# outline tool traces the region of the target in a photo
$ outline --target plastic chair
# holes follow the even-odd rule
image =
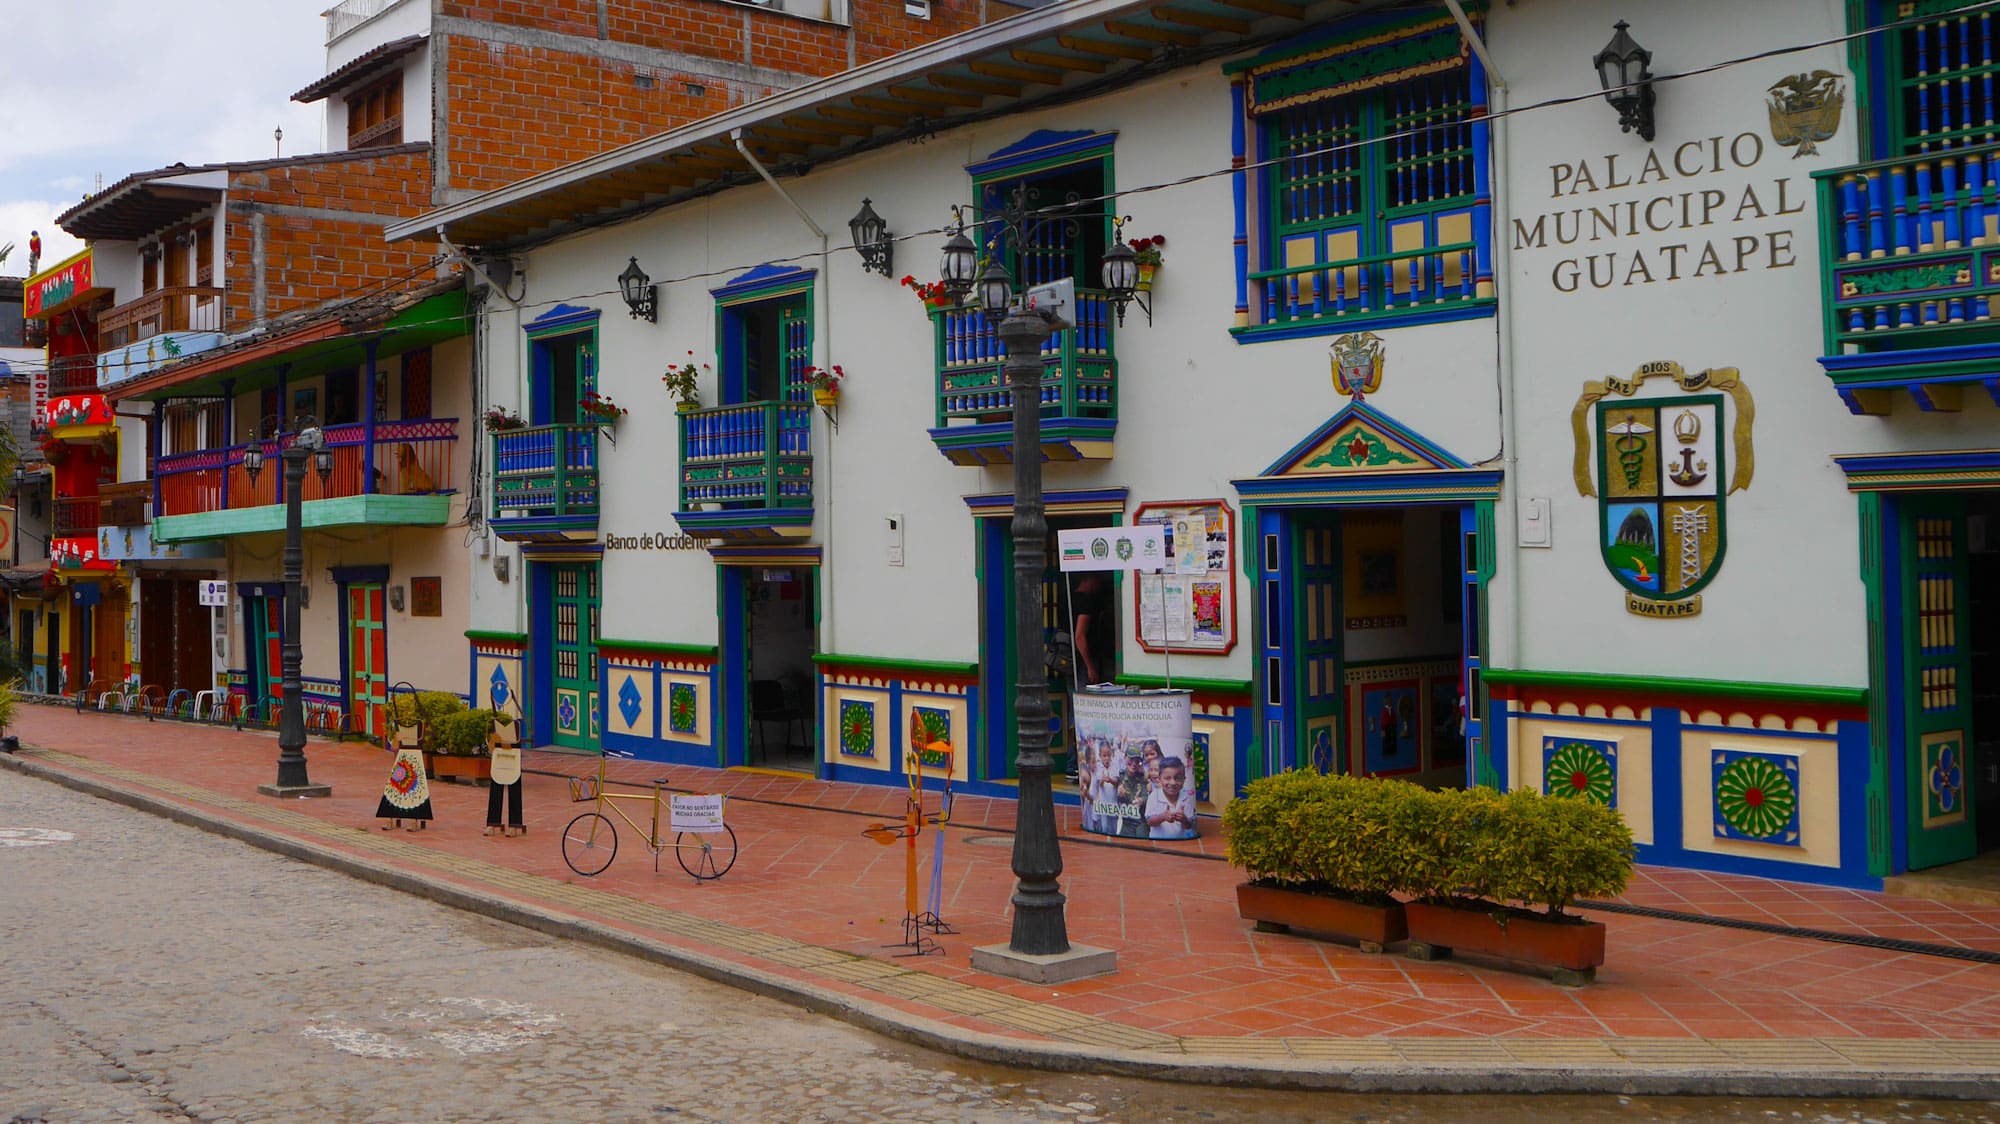
[[[777,680],[754,680],[751,684],[752,720],[757,732],[757,744],[760,750],[765,749],[764,725],[773,721],[785,723],[786,748],[796,744],[791,739],[792,729],[797,726],[803,739],[804,716],[789,704],[782,684]]]

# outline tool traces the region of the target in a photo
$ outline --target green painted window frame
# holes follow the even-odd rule
[[[1114,152],[1117,133],[1105,133],[1084,147],[1043,158],[1011,163],[972,177],[975,222],[983,223],[993,216],[995,205],[1010,202],[1005,193],[1011,185],[1056,173],[1094,166],[1099,170],[1103,195],[1115,196],[1116,182]],[[1083,204],[1085,213],[1077,218],[1078,226],[1095,216],[1102,222],[1102,246],[1096,263],[1087,260],[1088,239],[1081,239],[1070,248],[1072,279],[1079,289],[1097,289],[1101,284],[1099,273],[1092,270],[1094,264],[1101,270],[1101,256],[1117,236],[1111,220],[1115,207],[1108,204]],[[1003,264],[1018,286],[1024,273],[1018,246],[1003,245]],[[994,230],[980,246],[982,261],[987,256],[990,242],[1006,237]],[[1030,206],[1051,206],[1057,200],[1032,200]]]

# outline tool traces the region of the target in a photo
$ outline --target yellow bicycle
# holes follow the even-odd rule
[[[596,774],[569,778],[572,803],[594,802],[594,810],[579,814],[566,826],[562,838],[562,852],[567,865],[579,875],[590,877],[603,872],[615,858],[618,844],[616,829],[607,811],[624,821],[653,853],[656,874],[661,851],[671,849],[683,870],[697,880],[719,879],[734,866],[738,841],[727,824],[717,823],[713,831],[679,831],[670,842],[661,837],[662,794],[668,778],[654,778],[649,794],[612,793],[607,790],[605,769],[609,756],[631,756],[607,752],[601,759]],[[651,804],[649,827],[643,828],[620,804],[645,801]]]

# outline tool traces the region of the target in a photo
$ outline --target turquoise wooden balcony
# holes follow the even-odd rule
[[[1905,398],[1924,411],[1957,411],[1967,387],[2000,397],[2000,207],[2000,146],[1886,160],[1816,173],[1821,229],[1825,353],[1820,362],[1850,410],[1857,414],[1886,415]]]
[[[812,497],[811,404],[799,402],[756,402],[694,410],[679,414],[680,505],[674,516],[685,534],[732,542],[809,536],[813,517]]]
[[[1063,461],[1110,459],[1116,427],[1117,381],[1112,305],[1105,292],[1079,289],[1076,294],[1075,326],[1053,334],[1044,346],[1041,388],[1041,441],[1045,459]],[[1012,394],[1003,371],[1004,351],[985,313],[971,307],[933,311],[937,364],[937,427],[929,430],[934,443],[947,458],[960,465],[1012,463]]]
[[[494,494],[491,526],[502,539],[526,542],[588,541],[597,537],[599,513],[598,427],[593,425],[559,423],[492,433]]]

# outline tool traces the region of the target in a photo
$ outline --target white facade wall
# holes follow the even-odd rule
[[[932,328],[914,294],[877,274],[864,274],[851,251],[820,260],[817,240],[768,186],[758,184],[530,252],[525,320],[561,302],[601,308],[599,390],[633,411],[617,425],[617,447],[600,446],[604,536],[675,530],[677,420],[658,375],[693,349],[697,362],[715,362],[716,304],[708,291],[765,262],[817,269],[815,364],[846,368],[837,434],[815,413],[815,541],[825,549],[820,650],[847,655],[966,662],[979,660],[975,530],[964,496],[1011,491],[1011,469],[954,467],[934,446],[936,372]],[[1242,513],[1230,480],[1256,475],[1347,403],[1331,385],[1326,337],[1239,345],[1229,333],[1234,309],[1228,79],[1212,67],[1175,75],[1075,105],[953,131],[919,146],[897,146],[780,182],[839,246],[864,195],[897,233],[947,225],[950,205],[973,198],[967,166],[1039,130],[1117,131],[1113,160],[1117,188],[1156,184],[1200,170],[1219,173],[1183,187],[1121,198],[1118,212],[1134,216],[1127,236],[1156,231],[1168,237],[1150,325],[1135,305],[1116,335],[1120,395],[1116,452],[1111,461],[1045,464],[1046,491],[1127,487],[1127,518],[1141,502],[1222,498]],[[1475,464],[1498,454],[1491,320],[1390,330],[1390,377],[1374,404]],[[715,564],[702,552],[608,551],[605,557],[606,637],[657,642],[715,643]],[[526,351],[512,308],[488,302],[493,400],[525,413]],[[1239,642],[1228,656],[1176,656],[1176,675],[1243,680],[1250,678],[1249,583],[1235,571]],[[663,286],[658,325],[628,318],[613,280],[631,255]],[[475,627],[519,631],[513,597],[496,595],[489,568],[475,563]],[[934,280],[944,232],[899,241],[893,273]],[[1122,669],[1159,676],[1165,661],[1138,646],[1130,602],[1123,606]],[[905,565],[887,564],[885,516],[905,516]],[[713,376],[701,388],[705,406],[718,400]]]

